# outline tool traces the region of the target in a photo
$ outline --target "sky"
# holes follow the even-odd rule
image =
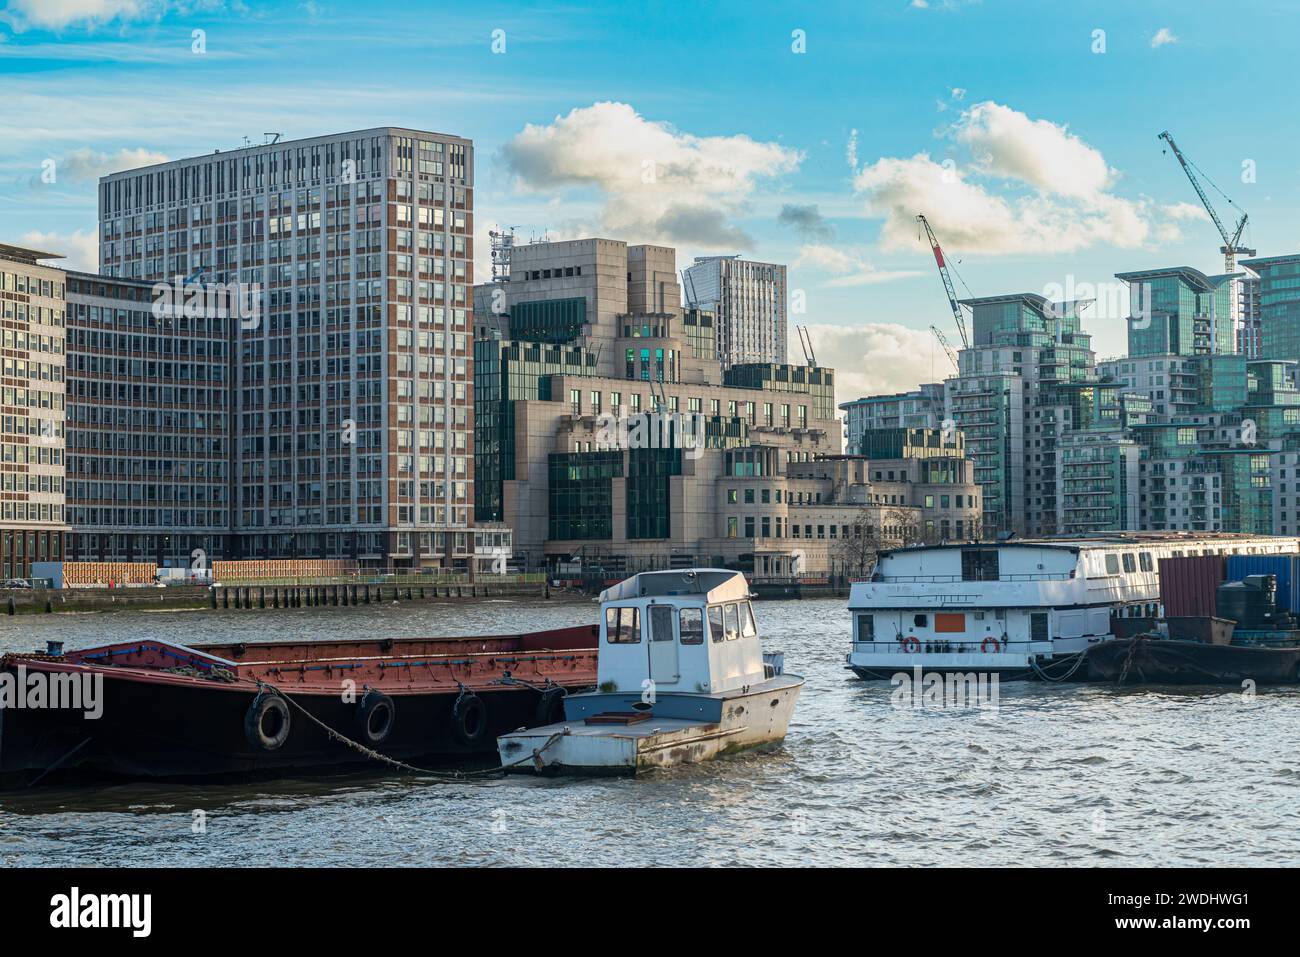
[[[793,326],[807,325],[819,363],[838,369],[838,399],[910,389],[951,373],[930,324],[960,344],[940,279],[914,218],[925,213],[955,268],[960,296],[1024,292],[1099,299],[1083,319],[1100,359],[1124,353],[1125,324],[1114,273],[1182,264],[1221,274],[1220,238],[1177,163],[1156,135],[1167,128],[1215,189],[1208,190],[1225,222],[1249,212],[1245,241],[1267,256],[1300,249],[1300,128],[1294,121],[1294,39],[1300,0],[1242,0],[1229,6],[1158,0],[1059,4],[1028,0],[895,0],[775,4],[759,2],[547,4],[211,0],[0,0],[0,240],[65,253],[74,268],[95,266],[96,177],[119,169],[262,142],[269,131],[290,139],[390,124],[469,136],[476,144],[477,279],[486,279],[487,229],[512,226],[520,240],[593,236],[674,245],[682,269],[697,255],[732,253],[789,266],[791,358],[802,357]]]

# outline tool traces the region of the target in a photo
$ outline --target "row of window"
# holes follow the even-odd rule
[[[716,643],[757,636],[757,631],[750,603],[746,601],[711,605],[706,608],[711,640]],[[611,606],[606,608],[605,619],[607,644],[635,644],[641,642],[640,608],[635,606]],[[701,645],[704,640],[704,609],[687,607],[678,610],[678,631],[682,645]],[[651,634],[649,641],[671,641],[674,637],[670,634]]]

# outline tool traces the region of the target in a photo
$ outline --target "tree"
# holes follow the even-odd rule
[[[848,527],[848,536],[837,539],[831,550],[832,574],[837,569],[848,577],[865,578],[871,573],[880,549],[910,544],[916,541],[919,533],[912,510],[901,508],[871,507],[861,509]]]

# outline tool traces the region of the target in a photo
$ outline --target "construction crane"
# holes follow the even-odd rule
[[[1175,142],[1171,134],[1166,130],[1158,134],[1158,139],[1166,141],[1195,190],[1202,204],[1210,216],[1224,243],[1220,250],[1225,256],[1225,273],[1232,273],[1236,271],[1236,257],[1238,253],[1253,257],[1257,250],[1238,245],[1249,216],[1243,211],[1188,159],[1184,155]],[[1209,199],[1196,174],[1198,172],[1235,209],[1241,214],[1231,237]]]
[[[951,362],[955,371],[960,375],[960,368],[957,354],[947,338],[938,327],[932,324],[930,328]]]
[[[796,327],[807,366],[816,367],[817,363],[810,336],[807,330],[806,326],[801,325]]]
[[[956,297],[955,291],[943,253],[939,243],[925,216],[919,213],[916,218],[923,228],[935,258],[949,301],[954,320],[962,341],[963,348],[970,348],[970,343],[967,333],[964,315]]]

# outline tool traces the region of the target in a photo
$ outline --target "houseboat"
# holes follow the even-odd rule
[[[564,718],[552,724],[503,735],[497,741],[502,766],[508,770],[554,773],[634,775],[645,770],[705,760],[723,754],[782,742],[804,678],[784,673],[782,654],[762,652],[747,579],[739,572],[714,568],[640,573],[602,592],[597,689],[564,698]]]
[[[145,638],[65,653],[56,643],[39,653],[0,655],[0,786],[26,786],[43,781],[112,777],[195,779],[217,776],[264,776],[355,765],[376,767],[374,754],[398,762],[458,760],[494,752],[496,735],[518,727],[548,724],[560,718],[564,695],[595,685],[597,627],[585,625],[530,633],[473,637],[211,644],[189,646]]]
[[[1159,573],[1160,559],[1194,555],[1274,554],[1298,551],[1300,538],[1220,534],[1118,532],[1082,537],[916,546],[881,552],[871,578],[851,585],[852,644],[846,666],[863,679],[888,679],[902,671],[995,673],[1004,678],[1084,678],[1080,654],[1095,643],[1139,633],[1162,616]]]

